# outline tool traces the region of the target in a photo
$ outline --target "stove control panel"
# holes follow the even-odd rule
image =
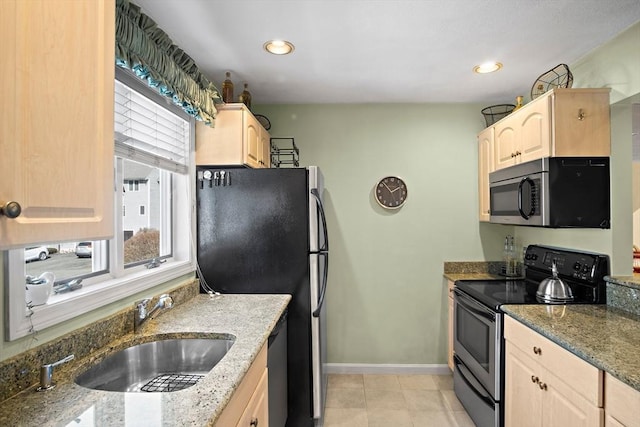
[[[547,271],[551,274],[551,267],[554,260],[555,260],[559,276],[569,278],[590,282],[600,281],[604,276],[608,274],[608,258],[606,255],[586,252],[581,252],[560,248],[535,245],[529,245],[525,253],[524,260],[524,265],[528,268],[540,271]]]

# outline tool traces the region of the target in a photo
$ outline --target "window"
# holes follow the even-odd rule
[[[116,69],[114,167],[117,184],[114,193],[114,210],[122,214],[115,216],[114,238],[108,241],[80,242],[46,242],[38,246],[8,251],[5,261],[9,279],[9,339],[14,339],[55,324],[194,271],[195,257],[191,244],[194,231],[194,169],[192,155],[194,121],[177,107],[167,104],[166,99],[154,93],[135,77],[123,70]],[[44,305],[26,307],[29,295],[24,286],[26,276],[38,277],[46,271],[55,274],[55,291]],[[158,268],[145,268],[152,259],[164,259]],[[126,215],[127,211],[138,211],[140,215]]]
[[[140,181],[136,180],[125,180],[125,185],[126,187],[128,183],[128,191],[132,192],[137,191],[139,191]]]

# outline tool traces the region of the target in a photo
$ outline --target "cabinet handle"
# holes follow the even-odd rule
[[[542,349],[538,347],[534,346],[533,349],[534,354],[541,355],[542,353]]]
[[[531,375],[531,379],[533,383],[539,383],[539,378],[537,376]]]
[[[516,154],[515,153],[511,153],[510,157],[512,158],[516,157]]]
[[[545,391],[547,390],[547,386],[546,383],[543,383],[539,382],[538,384],[540,389]]]
[[[583,109],[579,109],[578,113],[577,118],[579,121],[583,121],[585,117],[585,113],[584,113]]]
[[[21,207],[18,202],[13,201],[9,201],[0,206],[0,215],[4,215],[8,218],[12,219],[18,217],[21,213]]]
[[[258,418],[253,418],[250,423],[250,427],[258,427],[259,422]]]
[[[522,154],[520,151],[516,151],[515,154],[515,156],[518,156]]]

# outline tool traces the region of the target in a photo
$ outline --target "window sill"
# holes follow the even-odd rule
[[[67,294],[52,296],[47,304],[31,308],[34,314],[30,318],[23,315],[24,311],[16,307],[22,313],[12,313],[15,322],[11,322],[11,326],[7,331],[7,339],[11,341],[29,335],[33,330],[38,331],[92,311],[108,304],[116,302],[146,290],[195,271],[194,265],[188,261],[176,261],[178,262],[167,263],[160,267],[152,270],[142,269],[120,278],[105,280],[97,284],[89,286]],[[24,302],[24,290],[20,299]]]

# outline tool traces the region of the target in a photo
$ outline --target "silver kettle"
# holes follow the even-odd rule
[[[536,293],[536,297],[539,302],[550,304],[561,304],[573,301],[574,297],[571,288],[560,279],[558,277],[558,272],[555,258],[552,262],[552,277],[544,279],[539,285]]]

